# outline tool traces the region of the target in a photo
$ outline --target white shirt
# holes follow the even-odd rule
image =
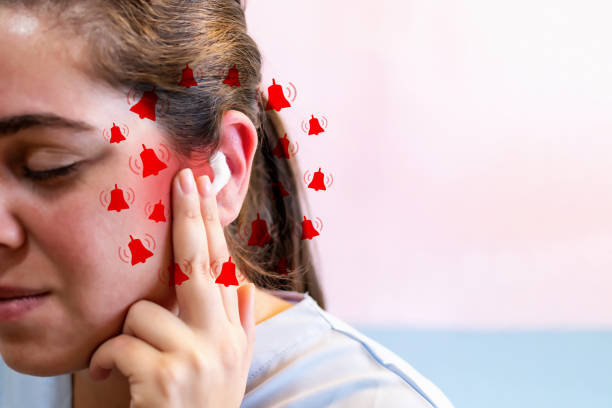
[[[351,326],[320,308],[316,302],[308,293],[272,290],[265,290],[270,294],[278,296],[295,305],[256,325],[256,339],[244,397],[240,408],[307,407],[360,408],[364,407],[393,408],[453,408],[452,404],[440,390],[405,361],[385,347],[361,333]],[[36,407],[41,408],[72,408],[72,391],[71,374],[52,377],[39,377],[22,374],[11,369],[0,359],[0,408]]]

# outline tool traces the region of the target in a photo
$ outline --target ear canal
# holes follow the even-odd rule
[[[218,150],[210,159],[210,165],[213,171],[214,175],[214,179],[212,183],[213,190],[216,195],[229,181],[231,177],[231,172],[227,163],[226,157],[222,151]]]

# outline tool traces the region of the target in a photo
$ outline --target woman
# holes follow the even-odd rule
[[[234,407],[309,406],[452,407],[442,392],[394,354],[323,310],[325,305],[305,240],[301,240],[302,212],[295,163],[270,154],[284,132],[277,115],[257,96],[262,55],[247,32],[243,9],[237,1],[33,0],[1,2],[0,10],[0,298],[13,299],[29,294],[34,308],[17,310],[21,300],[0,300],[0,406],[73,407]],[[215,152],[223,152],[231,176],[216,197],[208,182],[216,180],[209,160]],[[271,241],[266,245],[248,245],[242,234],[253,220],[266,219]],[[220,284],[222,266],[235,265],[238,284]],[[238,68],[239,85],[223,83],[230,66]],[[165,203],[164,216],[150,219],[155,203]],[[125,194],[107,202],[118,188]],[[189,85],[189,75],[189,67],[197,84]],[[282,195],[278,183],[290,194]],[[287,273],[277,267],[285,262]]]

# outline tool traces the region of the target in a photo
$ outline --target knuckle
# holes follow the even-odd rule
[[[199,353],[195,351],[191,351],[186,354],[185,358],[188,366],[191,372],[201,378],[206,372],[205,358]]]
[[[210,222],[214,222],[217,218],[215,209],[217,209],[211,205],[205,205],[204,210],[205,220]]]
[[[165,399],[172,400],[178,385],[181,380],[181,370],[178,363],[171,359],[161,359],[155,370],[154,376],[154,380],[160,392]]]
[[[190,257],[185,259],[186,269],[190,275],[194,272],[199,274],[202,270],[205,272],[207,271],[208,257],[206,254],[197,253]]]
[[[192,206],[188,206],[184,209],[183,214],[186,217],[184,218],[196,220],[199,218],[200,215],[198,210],[197,212]]]

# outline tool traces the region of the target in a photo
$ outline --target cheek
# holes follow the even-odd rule
[[[131,193],[124,195],[130,207],[117,212],[108,210],[108,202],[98,198],[114,188],[113,175],[108,175],[109,181],[100,180],[97,192],[93,187],[87,194],[82,191],[75,195],[57,200],[32,222],[43,249],[62,273],[61,283],[56,282],[74,303],[74,307],[91,309],[101,313],[116,313],[117,309],[140,298],[158,299],[163,300],[172,289],[160,279],[160,271],[165,270],[171,262],[172,252],[171,215],[171,183],[174,175],[178,169],[170,166],[157,176],[144,178],[116,177],[117,180],[125,180],[122,186]],[[132,264],[136,251],[142,246],[152,253],[145,261]],[[157,207],[156,216],[163,214],[164,220],[149,219]],[[60,219],[63,226],[57,227]],[[104,189],[105,184],[113,186]]]

